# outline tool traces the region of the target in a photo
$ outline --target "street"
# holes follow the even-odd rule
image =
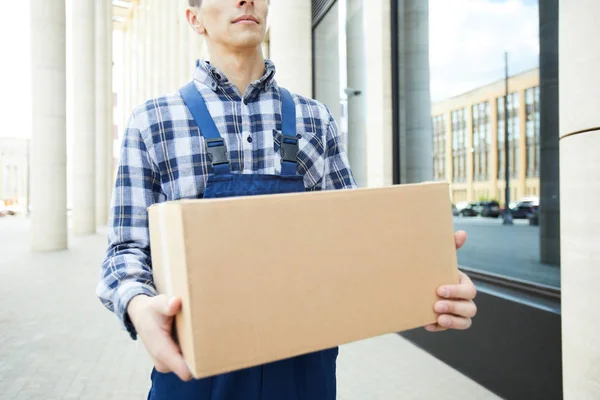
[[[465,230],[468,234],[468,239],[465,245],[458,253],[458,261],[461,266],[551,286],[560,287],[560,269],[556,266],[547,265],[539,263],[540,235],[539,226],[529,226],[527,220],[515,220],[513,226],[502,226],[502,219],[475,217],[466,218],[454,217],[455,230]]]

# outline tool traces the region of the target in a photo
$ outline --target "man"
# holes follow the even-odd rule
[[[190,7],[186,12],[187,20],[197,34],[204,35],[212,62],[198,62],[192,81],[177,93],[150,100],[133,111],[125,131],[118,174],[111,207],[111,225],[108,249],[97,291],[104,305],[116,314],[134,339],[139,335],[155,363],[149,399],[250,400],[266,399],[335,400],[335,368],[337,348],[200,380],[193,380],[176,344],[171,336],[172,320],[181,308],[181,299],[157,295],[153,283],[146,207],[154,203],[185,198],[247,195],[315,190],[353,189],[355,184],[335,121],[325,106],[313,100],[291,94],[276,84],[274,64],[262,57],[261,44],[265,36],[268,7],[267,0],[190,0]],[[439,315],[438,324],[427,327],[431,331],[468,328],[476,311],[474,303],[475,289],[468,277],[461,273],[460,284],[441,287],[438,294],[445,299],[434,306]],[[467,240],[463,231],[456,234],[457,249]]]

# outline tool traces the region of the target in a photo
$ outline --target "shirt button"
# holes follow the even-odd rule
[[[250,144],[251,142],[252,144],[253,140],[251,136],[249,136],[248,135],[247,140]]]

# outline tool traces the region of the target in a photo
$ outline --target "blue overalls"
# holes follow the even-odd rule
[[[174,373],[164,374],[152,370],[152,387],[148,396],[148,400],[336,400],[336,360],[339,349],[335,348],[216,376],[183,383]],[[280,147],[282,154],[281,175],[241,174],[231,172],[229,160],[227,158],[225,144],[210,114],[202,97],[193,83],[189,83],[180,90],[183,99],[199,128],[204,139],[214,172],[208,179],[203,198],[242,196],[298,192],[305,191],[303,179],[296,171],[297,164],[298,142],[296,135],[296,111],[293,99],[287,90],[280,88],[282,103],[282,142]]]

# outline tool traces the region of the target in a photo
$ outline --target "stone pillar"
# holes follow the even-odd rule
[[[365,134],[367,134],[367,174],[369,186],[385,186],[393,184],[393,144],[392,137],[393,125],[392,104],[391,45],[391,23],[390,19],[391,5],[388,0],[363,0],[364,23],[366,28],[363,33],[365,43],[366,69],[364,95],[366,103],[366,127]],[[433,179],[433,143],[430,143],[431,150],[430,154],[432,170],[431,174]],[[431,112],[428,104],[427,118],[431,127]]]
[[[96,72],[95,93],[96,112],[95,116],[96,128],[95,137],[96,163],[95,167],[96,171],[96,197],[95,201],[96,211],[96,225],[101,226],[105,225],[108,219],[108,177],[110,168],[107,164],[109,154],[108,139],[111,135],[111,125],[109,119],[109,108],[112,103],[112,92],[109,80],[109,71],[112,58],[109,58],[109,42],[112,38],[112,32],[109,28],[108,22],[112,15],[110,2],[97,1],[96,5],[95,44],[95,66]]]
[[[348,87],[359,91],[362,93],[348,95],[348,156],[354,177],[359,187],[368,187],[367,148],[366,101],[366,64],[364,28],[364,17],[363,0],[347,0],[346,23],[346,35],[347,77]],[[314,57],[320,58],[325,55],[315,54]]]
[[[179,0],[178,18],[179,22],[178,29],[178,44],[177,42],[178,50],[178,81],[180,85],[191,80],[191,73],[194,64],[190,64],[189,58],[187,53],[189,48],[190,33],[191,29],[186,19],[185,12],[187,0]]]
[[[559,156],[559,144],[558,140],[559,132],[559,54],[558,50],[559,20],[559,11],[558,0],[548,0],[539,3],[540,41],[540,259],[542,263],[560,265],[561,254],[560,227],[560,205]]]
[[[597,286],[600,279],[600,215],[596,211],[600,194],[600,115],[597,110],[600,105],[600,76],[598,72],[600,52],[595,39],[600,36],[600,26],[597,22],[597,17],[600,13],[600,2],[593,0],[572,0],[560,2],[559,17],[559,56],[560,68],[559,77],[560,105],[560,198],[562,321],[563,383],[564,399],[600,399],[600,350],[597,333],[600,328],[597,307],[600,302],[600,291]],[[541,88],[542,106],[548,105],[544,96],[554,92],[546,85]],[[542,70],[543,76],[547,78],[548,70]],[[549,34],[546,26],[540,33]],[[544,138],[544,145],[548,145],[548,139]]]
[[[399,0],[399,65],[400,99],[399,103],[401,116],[400,135],[400,177],[401,183],[411,183],[433,180],[433,151],[430,92],[429,68],[429,21],[428,2],[419,0]]]
[[[31,51],[32,93],[32,133],[30,158],[31,198],[31,218],[30,243],[33,251],[47,251],[62,250],[67,248],[66,139],[66,17],[65,2],[51,2],[45,1],[31,7]]]
[[[132,41],[133,35],[133,31],[132,22],[130,22],[123,34],[123,52],[122,56],[123,62],[123,70],[122,89],[123,97],[121,101],[121,118],[120,125],[125,126],[127,119],[132,108],[132,90],[133,92],[132,76],[131,72],[133,68],[132,63],[135,54]]]
[[[312,45],[311,2],[307,1],[285,0],[272,1],[270,7],[269,26],[270,34],[270,55],[277,68],[277,83],[295,93],[308,97],[312,97]]]
[[[392,148],[392,130],[391,63],[390,6],[389,1],[381,0],[367,2],[363,0],[348,0],[346,16],[347,46],[347,76],[349,88],[360,92],[349,94],[348,105],[348,156],[358,185],[362,187],[375,187],[393,184]],[[371,29],[365,27],[379,27]]]
[[[115,138],[115,89],[113,86],[113,69],[114,65],[113,50],[113,20],[112,22],[113,10],[112,5],[109,1],[108,10],[108,18],[104,20],[107,27],[108,37],[106,53],[108,62],[107,65],[106,76],[108,95],[108,100],[106,108],[106,118],[108,122],[108,131],[105,138],[107,149],[106,161],[107,163],[107,175],[104,183],[106,188],[106,197],[107,213],[109,207],[116,174],[115,155],[113,151]]]
[[[145,100],[159,95],[161,90],[160,83],[161,78],[160,77],[161,73],[159,65],[160,63],[161,37],[160,10],[160,2],[164,2],[164,0],[146,0],[149,16],[148,22],[147,24],[149,31],[147,35],[147,49],[149,52],[149,65],[150,75],[148,80],[146,83],[149,89],[148,97],[143,100]]]
[[[142,65],[141,61],[143,57],[142,54],[143,50],[140,38],[141,31],[140,26],[141,14],[140,5],[135,10],[131,24],[131,64],[130,62],[131,67],[128,74],[131,84],[131,94],[129,108],[126,113],[130,114],[134,107],[140,103],[140,75],[142,75]],[[129,119],[129,114],[125,116]]]
[[[96,142],[95,133],[96,129],[95,118],[95,69],[95,2],[91,0],[78,0],[72,2],[73,16],[73,85],[74,89],[73,114],[73,144],[73,213],[72,228],[74,233],[81,234],[87,234],[96,232],[95,185],[95,150]]]
[[[171,92],[176,91],[180,86],[178,83],[177,75],[178,63],[177,54],[178,46],[177,48],[178,28],[178,24],[177,17],[179,8],[177,2],[168,2],[167,11],[166,9],[167,15],[167,57],[168,73],[166,91]]]
[[[152,22],[151,15],[149,11],[150,4],[148,0],[141,3],[139,8],[140,14],[139,27],[140,25],[140,34],[138,38],[141,51],[138,70],[139,76],[138,82],[139,96],[137,103],[140,104],[147,100],[150,96],[151,68]]]

